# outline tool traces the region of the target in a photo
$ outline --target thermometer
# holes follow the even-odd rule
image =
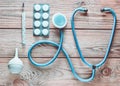
[[[26,26],[25,17],[24,4],[23,2],[22,9],[22,45],[25,45],[26,43],[26,39],[25,41],[26,38],[26,34],[25,36],[26,30]]]

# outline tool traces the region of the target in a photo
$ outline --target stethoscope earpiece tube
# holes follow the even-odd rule
[[[100,63],[96,64],[97,69],[98,68],[102,66],[102,64],[103,66],[106,61],[110,51],[112,44],[115,32],[117,20],[116,14],[113,9],[109,8],[104,8],[100,11],[103,12],[110,12],[112,14],[113,18],[113,23],[111,35],[109,41],[105,55],[103,59]]]
[[[112,31],[109,42],[107,48],[107,50],[103,59],[101,62],[95,65],[94,65],[95,68],[98,68],[102,66],[105,62],[106,61],[110,51],[113,39],[115,33],[116,25],[116,14],[113,9],[109,8],[104,8],[100,10],[102,11],[100,12],[110,12],[112,15],[114,20],[113,24]],[[86,65],[91,68],[94,66],[92,64],[91,64],[87,62],[82,54],[82,52],[80,48],[80,46],[78,42],[77,36],[75,30],[74,18],[75,14],[79,11],[80,12],[84,12],[82,11],[86,12],[88,12],[83,9],[86,9],[81,7],[76,9],[75,10],[72,15],[71,19],[71,23],[72,31],[76,46],[77,49],[81,59],[85,65],[86,63]]]

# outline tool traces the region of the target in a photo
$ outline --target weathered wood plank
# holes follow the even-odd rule
[[[119,86],[120,84],[120,73],[119,75],[120,67],[120,58],[119,60],[120,54],[120,20],[119,15],[120,17],[120,1],[118,0],[68,0],[70,1],[64,0],[39,0],[41,1],[35,0],[24,0],[25,2],[26,22],[27,30],[26,37],[27,41],[27,45],[24,47],[22,47],[21,42],[21,12],[23,0],[0,0],[0,66],[0,86],[57,86],[64,86],[62,85],[69,86]],[[80,6],[87,7],[89,10],[87,15],[81,15],[77,14],[75,18],[75,24],[77,29],[77,33],[80,45],[83,52],[83,55],[88,58],[86,58],[88,62],[90,62],[94,64],[97,63],[102,60],[101,56],[102,58],[104,56],[109,38],[113,21],[111,14],[107,14],[103,13],[100,12],[100,9],[104,7],[110,7],[114,9],[117,14],[117,28],[115,36],[110,54],[108,59],[105,65],[98,69],[94,81],[87,83],[83,83],[75,79],[70,70],[68,63],[66,59],[63,55],[62,53],[58,56],[63,58],[58,58],[51,66],[43,68],[37,68],[30,64],[30,63],[27,58],[27,54],[28,50],[32,43],[42,39],[53,40],[51,41],[59,42],[59,32],[55,29],[54,28],[51,21],[50,22],[50,26],[51,30],[49,38],[35,37],[33,37],[32,28],[32,20],[33,4],[36,3],[49,3],[51,7],[50,15],[50,19],[52,19],[53,14],[59,12],[63,12],[66,16],[67,14],[68,24],[65,31],[64,42],[63,46],[67,51],[72,59],[72,61],[77,72],[80,76],[85,78],[90,76],[91,72],[91,70],[82,63],[78,56],[79,56],[76,49],[73,39],[72,33],[71,30],[70,19],[72,12],[75,8],[80,7]],[[23,61],[25,66],[21,74],[19,75],[13,75],[9,73],[7,66],[8,61],[14,56],[14,50],[17,46],[19,49],[19,56]],[[43,63],[51,59],[51,57],[55,54],[56,50],[57,49],[47,45],[42,45],[41,47],[37,47],[33,52],[33,56],[35,61]],[[89,58],[90,57],[95,57],[93,58]]]
[[[31,65],[26,57],[21,59],[24,61],[24,68],[21,74],[16,76],[10,74],[7,68],[7,62],[11,59],[9,58],[0,58],[0,86],[13,86],[14,83],[14,86],[49,86],[56,86],[56,83],[59,86],[65,85],[74,86],[78,86],[80,85],[89,86],[87,85],[92,86],[119,86],[120,81],[120,73],[119,75],[120,67],[120,60],[118,59],[108,59],[105,65],[99,69],[97,71],[94,81],[87,83],[83,83],[75,79],[72,74],[70,70],[67,62],[65,58],[58,58],[51,66],[43,68],[37,68]],[[87,78],[91,74],[91,70],[83,64],[79,58],[73,58],[72,61],[77,72],[82,77]],[[92,58],[91,60],[89,57],[88,61],[94,64],[99,62],[102,59],[96,59]],[[48,60],[48,58],[36,58],[35,60],[39,61],[40,62],[44,62]]]
[[[14,51],[14,50],[17,46],[19,49],[19,56],[22,57],[27,57],[27,53],[29,48],[32,44],[33,43],[39,40],[45,39],[47,40],[51,40],[57,42],[59,42],[59,34],[57,30],[51,30],[51,32],[49,38],[35,37],[33,35],[32,30],[28,29],[27,28],[26,39],[27,43],[25,47],[22,47],[21,42],[21,30],[19,29],[0,29],[0,52],[0,57],[13,57]],[[112,30],[77,30],[78,39],[81,46],[82,52],[83,50],[83,55],[86,57],[103,57],[105,53],[109,38],[111,31]],[[73,39],[72,33],[71,30],[65,30],[64,37],[64,41],[63,45],[64,47],[67,51],[71,57],[77,57],[79,56],[76,49]],[[33,56],[36,57],[51,57],[55,54],[56,50],[56,48],[48,46],[43,45],[43,46],[35,48],[33,52],[34,52]],[[111,52],[109,56],[110,57],[120,57],[120,38],[119,40],[120,34],[120,30],[116,30],[116,32],[112,47]],[[62,53],[61,55],[60,53],[60,57],[63,57]],[[47,52],[47,54],[44,53]]]
[[[61,12],[67,15],[68,23],[67,28],[71,28],[70,22],[70,18],[73,10],[77,7],[81,6],[86,7],[89,9],[88,14],[87,16],[81,16],[77,15],[75,19],[76,24],[76,28],[85,29],[85,28],[90,29],[111,29],[113,21],[112,21],[113,19],[111,15],[112,14],[105,14],[100,12],[100,9],[107,6],[112,8],[116,11],[118,18],[118,22],[117,29],[119,29],[120,27],[120,17],[119,19],[120,14],[119,7],[120,9],[120,4],[119,0],[86,0],[69,0],[69,2],[65,0],[48,0],[43,0],[39,1],[35,0],[24,0],[25,2],[26,21],[26,27],[28,28],[32,28],[33,23],[32,25],[33,17],[32,19],[33,8],[33,4],[36,3],[49,3],[50,5],[51,6],[50,15],[51,15],[50,18],[51,19],[53,14],[59,12]],[[0,3],[0,20],[1,18],[0,24],[0,28],[21,28],[21,16],[22,2],[24,1],[20,0],[13,0],[12,2],[8,0],[1,0]],[[50,27],[53,28],[52,22],[50,22]]]

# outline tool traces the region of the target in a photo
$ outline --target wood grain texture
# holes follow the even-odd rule
[[[54,41],[58,43],[59,42],[59,38],[58,31],[56,30],[51,30],[51,32],[49,38],[33,37],[32,30],[28,29],[26,35],[26,41],[27,43],[25,47],[22,47],[21,42],[21,30],[11,29],[0,29],[0,37],[1,42],[0,43],[1,47],[0,50],[1,51],[3,52],[0,52],[0,57],[13,57],[15,47],[18,47],[19,49],[19,56],[22,57],[27,57],[27,54],[28,50],[32,44],[33,43],[35,42],[43,39],[50,40]],[[111,32],[111,30],[78,30],[76,31],[77,33],[78,39],[81,46],[82,51],[84,56],[87,57],[103,57],[105,53],[106,49],[109,39]],[[71,30],[65,30],[64,33],[64,41],[63,46],[66,50],[69,53],[70,57],[79,57],[74,41]],[[35,47],[37,48],[33,50],[33,56],[36,57],[51,57],[55,54],[56,50],[57,49],[51,46],[46,45],[42,45],[42,46]],[[120,38],[119,40],[120,34],[120,30],[117,30],[115,35],[113,43],[109,57],[120,57]],[[64,57],[61,53],[60,56],[60,57]],[[46,54],[44,53],[47,52]]]
[[[94,81],[87,83],[83,83],[75,79],[71,72],[69,68],[69,66],[66,59],[64,58],[58,58],[51,66],[43,68],[36,68],[32,66],[29,62],[27,58],[22,58],[22,59],[24,63],[24,68],[21,74],[19,75],[11,75],[8,70],[7,67],[7,62],[11,59],[9,58],[0,58],[0,66],[1,64],[0,71],[0,86],[13,86],[11,85],[18,86],[54,86],[58,85],[59,86],[63,85],[76,86],[82,85],[87,86],[119,86],[120,80],[119,82],[120,78],[119,74],[120,68],[120,60],[118,59],[108,59],[104,66],[97,70],[97,72]],[[77,72],[81,77],[85,78],[90,76],[91,72],[91,70],[83,64],[79,58],[73,58],[72,61]],[[96,59],[86,59],[90,62],[94,64],[99,62],[102,59],[98,59],[98,58]],[[46,58],[37,58],[35,60],[39,61],[40,62],[44,62],[49,60]],[[8,85],[5,84],[7,83]]]
[[[23,0],[25,1],[25,5],[26,19],[27,28],[32,28],[33,26],[32,22],[33,18],[32,19],[33,11],[33,4],[36,3],[49,3],[50,5],[51,6],[50,15],[51,15],[50,18],[51,19],[53,15],[54,14],[58,12],[64,13],[67,17],[68,21],[68,24],[66,28],[71,28],[70,21],[71,15],[74,9],[81,6],[89,9],[88,14],[87,16],[80,15],[76,15],[75,19],[76,27],[76,28],[83,29],[83,28],[86,29],[111,29],[113,21],[112,21],[113,19],[111,15],[112,14],[108,14],[102,13],[101,14],[100,9],[104,7],[110,7],[114,9],[117,14],[118,18],[118,24],[117,29],[119,29],[120,28],[119,23],[120,25],[120,17],[119,19],[120,14],[119,7],[120,9],[120,4],[119,0],[86,0],[69,0],[69,2],[65,0],[48,0],[43,0],[39,1],[35,0]],[[1,18],[0,24],[0,28],[21,28],[21,16],[22,2],[24,1],[20,0],[12,0],[12,3],[11,0],[1,0],[0,3],[0,20]],[[50,27],[53,28],[52,22],[50,20]],[[56,3],[58,4],[55,4]]]
[[[112,86],[119,86],[120,84],[120,58],[119,60],[120,54],[120,0],[64,0],[0,0],[0,86],[57,86]],[[109,57],[105,65],[98,69],[94,81],[86,83],[83,83],[75,79],[71,72],[67,61],[63,54],[61,52],[60,54],[56,61],[51,66],[43,68],[37,68],[30,64],[27,57],[27,53],[30,46],[37,41],[42,39],[47,40],[51,40],[56,42],[59,43],[59,34],[58,30],[54,27],[51,21],[50,22],[50,29],[51,27],[50,36],[47,38],[39,37],[35,37],[33,36],[32,27],[32,23],[33,17],[32,19],[33,11],[33,4],[35,4],[36,3],[46,3],[50,4],[50,21],[52,18],[53,14],[57,13],[58,12],[64,13],[67,17],[68,22],[67,26],[64,31],[64,41],[63,46],[69,54],[71,58],[75,68],[77,72],[81,77],[86,78],[90,76],[91,72],[91,70],[82,63],[77,52],[73,38],[71,30],[70,19],[72,13],[75,8],[80,7],[80,6],[85,7],[89,10],[87,15],[83,15],[78,13],[75,17],[75,21],[76,31],[81,48],[83,52],[83,55],[86,57],[87,61],[94,64],[100,62],[105,53],[109,38],[110,37],[111,29],[113,21],[112,15],[108,13],[102,13],[101,14],[100,9],[104,7],[110,7],[114,9],[117,14],[117,28],[112,46]],[[47,45],[37,46],[34,50],[32,54],[34,60],[42,63],[47,61],[51,59],[55,53],[56,52],[56,48]],[[19,75],[14,75],[10,74],[8,69],[7,66],[8,61],[14,56],[14,50],[17,46],[19,49],[19,56],[23,60],[24,64],[24,68],[21,74]],[[25,47],[24,48],[21,44],[21,21],[22,5],[23,1],[25,3],[26,21],[26,25],[27,29],[26,34],[26,39],[27,43]]]

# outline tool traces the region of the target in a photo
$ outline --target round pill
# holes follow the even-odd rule
[[[40,11],[41,7],[39,4],[36,4],[34,7],[35,11]]]
[[[46,36],[47,36],[49,32],[48,29],[43,29],[42,32],[43,35]]]
[[[43,13],[42,17],[44,18],[42,19],[48,19],[49,15],[48,13]]]
[[[48,21],[43,21],[42,24],[43,27],[48,27]]]
[[[35,19],[40,19],[41,16],[40,13],[38,13],[38,12],[34,14]]]
[[[35,35],[40,35],[41,31],[39,29],[35,29],[34,32]]]
[[[40,26],[40,22],[39,21],[35,21],[34,24],[35,27],[39,27]]]
[[[48,11],[49,10],[49,6],[47,5],[43,5],[42,9],[44,10],[42,11]]]

